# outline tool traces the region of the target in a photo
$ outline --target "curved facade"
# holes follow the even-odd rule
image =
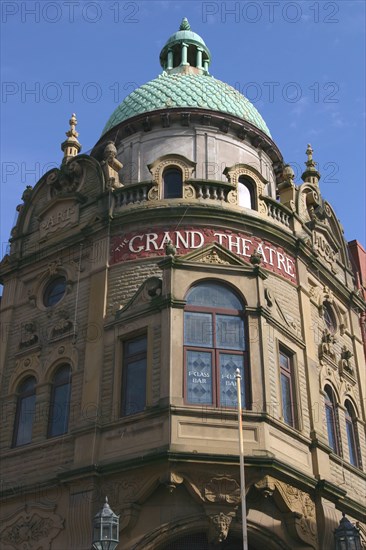
[[[120,516],[120,548],[132,550],[242,549],[242,522],[238,448],[236,373],[238,368],[242,378],[247,520],[249,549],[335,549],[334,532],[344,512],[357,526],[360,543],[365,544],[365,462],[365,360],[359,320],[366,307],[356,286],[342,229],[331,207],[322,197],[312,148],[308,145],[302,183],[295,183],[292,169],[286,165],[264,122],[239,113],[245,98],[232,102],[233,108],[206,106],[195,100],[196,86],[186,89],[191,99],[172,105],[145,102],[139,110],[126,99],[111,118],[90,156],[81,154],[74,114],[71,119],[61,167],[45,174],[33,189],[25,189],[16,226],[12,231],[10,252],[0,264],[4,292],[1,304],[1,322],[7,336],[1,350],[3,420],[1,434],[3,489],[1,548],[90,549],[92,537],[92,519],[108,494],[111,508]],[[183,22],[181,28],[164,47],[160,58],[165,74],[159,82],[204,79],[218,83],[208,74],[209,50]],[[183,89],[177,84],[170,95],[177,98]],[[147,85],[132,93],[140,98]]]

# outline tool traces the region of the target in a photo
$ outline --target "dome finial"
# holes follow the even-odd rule
[[[184,17],[180,25],[179,30],[182,30],[187,31],[191,30],[191,28],[187,18],[185,17]]]
[[[307,145],[306,156],[307,154],[306,168],[304,172],[301,177],[304,182],[318,184],[319,180],[321,176],[316,167],[316,163],[313,159],[313,149],[310,143]]]
[[[73,113],[69,121],[70,128],[66,133],[67,139],[61,144],[61,148],[64,154],[63,162],[66,162],[71,158],[77,155],[81,149],[81,145],[77,139],[79,134],[76,130],[77,121],[75,112]]]

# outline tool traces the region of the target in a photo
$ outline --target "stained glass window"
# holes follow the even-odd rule
[[[185,394],[187,402],[193,404],[201,404],[225,407],[237,407],[236,372],[238,368],[242,377],[242,404],[246,407],[248,389],[247,356],[245,341],[245,325],[243,317],[243,304],[236,294],[225,286],[215,282],[206,282],[193,287],[188,293],[184,316],[184,329],[186,388]]]

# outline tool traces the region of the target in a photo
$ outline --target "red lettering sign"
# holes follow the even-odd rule
[[[212,243],[218,243],[247,262],[250,257],[256,250],[262,254],[262,266],[271,271],[277,273],[296,283],[296,268],[294,258],[290,256],[281,248],[276,246],[269,242],[254,236],[249,236],[241,232],[233,232],[229,230],[225,230],[191,227],[185,227],[178,230],[173,230],[169,228],[160,228],[149,232],[145,230],[123,234],[112,238],[110,263],[113,264],[153,256],[165,256],[165,248],[170,240],[175,247],[178,255],[183,255]]]

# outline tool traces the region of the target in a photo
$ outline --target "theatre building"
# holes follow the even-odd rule
[[[238,550],[243,547],[238,434],[236,370],[241,373],[245,467],[246,516],[249,550],[322,550],[366,548],[365,356],[361,331],[365,308],[357,263],[351,257],[337,216],[322,195],[316,156],[304,135],[304,171],[299,182],[285,161],[260,114],[244,96],[210,74],[211,52],[185,19],[160,52],[161,75],[132,92],[113,112],[90,155],[82,154],[73,114],[58,168],[50,171],[33,187],[25,188],[7,253],[0,265],[3,294],[1,302],[1,499],[0,547],[4,550],[91,550],[93,519],[108,495],[110,508],[119,516],[119,550]],[[343,515],[346,535],[355,546],[341,546],[336,532]],[[353,250],[362,263],[362,246],[353,242]]]

